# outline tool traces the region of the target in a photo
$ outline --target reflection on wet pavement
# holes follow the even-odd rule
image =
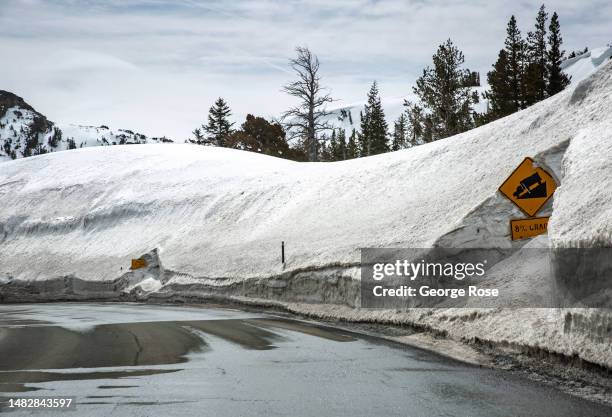
[[[86,331],[78,331],[56,326],[31,326],[0,328],[0,371],[46,369],[85,368],[171,364],[186,362],[186,354],[193,352],[204,352],[209,348],[205,340],[205,334],[215,336],[248,349],[262,350],[275,348],[274,342],[284,340],[275,330],[282,329],[339,342],[355,341],[354,337],[346,333],[320,326],[310,326],[297,322],[280,319],[231,319],[223,320],[148,322],[109,324],[96,326]],[[202,332],[204,337],[200,337],[196,331]]]
[[[10,320],[11,327],[0,327],[0,392],[24,392],[41,389],[24,384],[69,380],[106,379],[151,375],[176,371],[172,370],[144,370],[66,373],[39,371],[45,369],[58,369],[124,367],[177,364],[187,361],[186,355],[193,352],[205,352],[210,349],[205,339],[207,335],[214,336],[246,349],[265,350],[275,348],[274,342],[286,340],[286,336],[279,334],[278,330],[292,331],[337,342],[356,341],[352,335],[337,330],[279,318],[251,319],[202,320],[122,323],[98,325],[84,331],[75,330],[53,325],[41,326],[42,321],[37,320],[26,323],[15,318]],[[99,386],[104,389],[132,387],[128,386]],[[28,313],[24,309],[20,314]]]
[[[283,340],[281,336],[257,326],[250,320],[233,320],[187,321],[180,322],[177,324],[198,330],[209,335],[216,336],[224,340],[241,346],[247,349],[267,350],[275,348],[273,342]]]
[[[187,352],[206,349],[206,344],[202,339],[186,329],[171,322],[159,322],[157,323],[134,323],[103,325],[97,326],[89,331],[81,332],[56,326],[39,326],[0,328],[0,371],[14,370],[85,368],[165,364],[185,362]]]
[[[180,371],[180,369],[138,369],[136,370],[106,371],[86,372],[68,372],[64,373],[60,372],[28,371],[10,371],[0,372],[0,392],[23,392],[33,390],[39,390],[43,388],[27,387],[24,384],[47,382],[89,380],[104,379],[114,379],[144,376],[169,373]],[[123,386],[127,388],[132,386]]]
[[[314,336],[325,339],[338,342],[347,342],[357,340],[354,336],[340,330],[313,324],[308,324],[292,320],[276,318],[270,319],[252,319],[250,322],[257,325],[270,328],[282,329],[299,332],[308,335]]]

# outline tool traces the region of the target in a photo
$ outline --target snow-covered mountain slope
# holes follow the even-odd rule
[[[57,127],[44,116],[35,110],[20,97],[8,92],[0,90],[0,155],[6,158],[16,158],[41,153],[47,147],[57,147],[61,141],[61,133]]]
[[[574,84],[578,83],[590,75],[608,60],[612,57],[612,46],[606,47],[596,48],[574,58],[568,59],[562,62],[562,67],[564,72],[571,77],[571,83]],[[363,110],[367,101],[363,101],[331,108],[329,110],[330,114],[325,118],[333,127],[345,129],[349,134],[354,129],[359,132],[360,126],[360,114]],[[381,100],[385,114],[390,130],[392,131],[394,123],[405,110],[404,101],[407,100],[414,102],[417,98],[412,94],[398,97],[382,97]],[[481,77],[482,86],[473,88],[478,92],[479,98],[479,102],[474,106],[474,110],[479,113],[483,113],[487,111],[487,100],[482,98],[482,94],[489,88],[486,82],[486,76],[484,73]]]
[[[0,162],[12,159],[58,151],[85,147],[130,144],[137,144],[171,142],[165,138],[148,138],[144,135],[125,129],[113,130],[106,126],[101,127],[73,125],[56,125],[34,109],[21,98],[12,93],[0,90]]]

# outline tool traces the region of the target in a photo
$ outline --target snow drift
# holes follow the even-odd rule
[[[376,320],[412,323],[443,331],[455,339],[484,340],[547,350],[612,367],[612,352],[609,341],[610,316],[601,311],[504,309],[479,310],[457,309],[370,312],[358,309],[360,247],[510,247],[508,219],[524,216],[496,191],[499,185],[526,155],[555,174],[560,186],[545,211],[552,214],[548,237],[553,246],[573,246],[595,241],[600,245],[611,245],[612,158],[612,65],[610,61],[593,74],[571,88],[528,109],[482,127],[448,139],[402,151],[361,159],[331,163],[299,163],[235,150],[185,145],[145,145],[80,149],[33,157],[0,164],[0,297],[6,300],[111,297],[127,292],[141,297],[210,296],[248,300],[272,300],[296,311],[359,320]],[[147,254],[148,268],[129,272],[130,260]],[[286,243],[287,262],[283,265],[280,259],[281,240]],[[597,182],[587,180],[597,175]]]

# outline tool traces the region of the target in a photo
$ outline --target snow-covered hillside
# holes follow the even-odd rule
[[[0,162],[29,156],[83,147],[134,144],[172,142],[165,138],[148,138],[144,135],[125,129],[114,130],[106,126],[56,125],[25,102],[22,98],[12,93],[0,90]]]
[[[479,230],[472,243],[509,245],[507,224],[500,219],[521,215],[511,204],[505,204],[496,191],[501,182],[526,155],[534,157],[562,178],[561,157],[568,143],[588,128],[604,134],[612,113],[610,63],[603,70],[569,90],[514,115],[457,136],[409,150],[337,163],[303,164],[240,151],[180,144],[79,150],[14,161],[0,166],[0,192],[4,203],[0,209],[2,273],[25,280],[71,275],[90,280],[108,279],[129,264],[129,259],[158,247],[165,268],[198,277],[239,279],[276,276],[288,270],[319,268],[331,265],[351,265],[359,260],[359,247],[427,247],[442,241],[458,243],[477,225]],[[284,270],[279,261],[280,241],[287,242],[288,262]]]
[[[571,81],[574,83],[581,81],[593,73],[602,65],[612,58],[612,46],[595,48],[573,58],[567,59],[561,63],[561,67],[566,74],[571,77]]]
[[[236,150],[181,144],[86,148],[0,163],[0,299],[71,299],[118,296],[127,292],[145,297],[221,297],[281,305],[292,310],[325,317],[419,324],[460,340],[482,340],[509,346],[522,346],[579,358],[612,368],[612,346],[603,332],[612,325],[612,315],[601,310],[495,309],[486,310],[458,309],[371,311],[359,309],[359,247],[510,247],[508,219],[525,217],[496,190],[523,158],[529,156],[553,173],[560,185],[542,214],[551,214],[548,238],[532,241],[544,246],[612,245],[612,165],[612,61],[606,61],[592,74],[561,93],[522,111],[469,132],[412,149],[335,163],[300,163]],[[535,275],[525,277],[524,296],[529,297],[534,288],[544,285]],[[148,267],[129,272],[131,259],[144,255]],[[281,241],[285,241],[287,262],[280,264]],[[519,266],[506,259],[507,273]]]

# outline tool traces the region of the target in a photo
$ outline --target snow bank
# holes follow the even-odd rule
[[[576,93],[571,89],[514,115],[454,137],[412,149],[345,162],[305,164],[234,150],[185,145],[146,145],[81,149],[13,161],[0,165],[0,245],[3,255],[0,273],[25,281],[72,275],[87,280],[108,280],[121,275],[132,259],[157,248],[165,268],[199,278],[240,280],[281,275],[289,271],[356,265],[361,247],[428,247],[441,242],[448,246],[509,245],[507,219],[522,214],[497,193],[497,187],[525,156],[534,157],[561,178],[560,159],[567,142],[580,135],[585,126],[597,126],[598,131],[609,129],[612,110],[610,68],[609,64],[592,78],[584,99],[576,103]],[[283,267],[280,261],[280,241],[286,241],[287,264]]]
[[[545,209],[552,212],[550,239],[559,244],[610,238],[610,132],[612,128],[612,63],[607,64],[581,83],[533,107],[464,134],[407,150],[345,162],[304,164],[241,151],[185,145],[146,145],[81,149],[6,162],[0,165],[0,276],[4,278],[0,296],[19,290],[33,297],[67,298],[112,297],[119,292],[136,292],[142,296],[214,296],[274,300],[292,305],[300,301],[306,310],[324,312],[330,309],[342,316],[418,324],[444,332],[454,338],[521,345],[569,355],[612,367],[609,339],[604,334],[611,318],[605,313],[568,310],[456,309],[369,312],[357,308],[360,247],[510,247],[508,218],[524,216],[496,191],[499,185],[526,155],[553,172],[561,184],[554,203]],[[130,259],[154,253],[154,267],[143,272],[128,272]],[[593,221],[578,216],[582,202],[592,208]],[[280,241],[286,242],[287,264],[280,264]],[[318,306],[312,303],[332,303],[346,306]],[[593,175],[603,180],[595,182],[584,179]]]
[[[561,68],[567,75],[571,77],[571,82],[576,83],[585,79],[595,72],[599,67],[612,57],[612,46],[605,47],[595,48],[585,53],[573,58],[567,59],[561,63]]]
[[[339,163],[302,164],[241,151],[185,145],[146,145],[82,149],[14,161],[0,166],[0,192],[5,203],[0,210],[0,221],[4,236],[0,244],[5,255],[1,270],[19,279],[30,280],[70,275],[89,280],[102,280],[118,276],[132,259],[157,247],[165,269],[186,273],[194,277],[239,279],[274,276],[290,270],[314,269],[337,265],[353,265],[360,261],[358,247],[429,247],[446,235],[466,229],[465,221],[473,214],[485,219],[489,211],[497,211],[486,235],[472,236],[473,244],[509,243],[507,223],[500,223],[497,217],[521,216],[517,209],[497,196],[497,187],[526,155],[545,158],[548,151],[562,146],[592,114],[604,121],[606,115],[599,103],[572,108],[566,102],[569,94],[563,94],[533,108],[465,134],[409,150]],[[287,262],[284,269],[280,261],[280,241],[286,241]]]
[[[552,244],[559,247],[589,247],[593,246],[610,247],[612,243],[612,134],[610,119],[600,122],[594,121],[580,125],[580,129],[571,142],[563,160],[563,183],[556,193],[554,207],[554,213],[549,226]],[[590,102],[595,104],[594,92],[606,92],[603,98],[607,103],[612,103],[612,71],[600,71],[598,76],[587,79],[578,84],[570,99],[577,106],[583,106]],[[612,47],[608,50],[612,53]]]

